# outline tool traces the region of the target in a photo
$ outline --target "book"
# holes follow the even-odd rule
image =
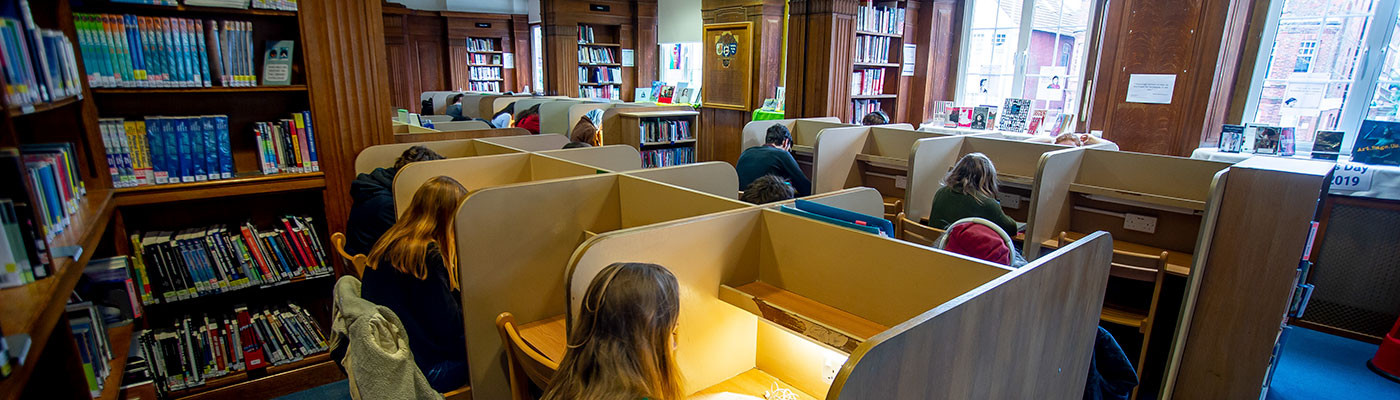
[[[648,150],[643,150],[641,153],[644,168],[653,168],[670,166],[688,164],[695,162],[695,147],[677,147],[675,148]]]
[[[309,217],[299,216],[285,216],[270,226],[258,227],[249,222],[238,225],[212,225],[175,231],[133,232],[131,239],[133,245],[131,274],[140,284],[133,282],[134,297],[143,305],[170,303],[216,294],[251,288],[276,286],[297,279],[311,279],[333,275],[331,264],[326,261],[326,251]]]
[[[1332,131],[1323,130],[1315,132],[1314,142],[1311,152],[1311,158],[1318,159],[1337,160],[1340,154],[1341,147],[1344,136],[1344,132],[1340,131]]]
[[[80,75],[77,70],[76,57],[71,40],[61,31],[40,28],[35,22],[28,1],[9,1],[0,3],[0,61],[0,77],[5,83],[5,100],[9,106],[32,112],[30,107],[37,103],[53,101],[81,94]]]
[[[1004,107],[1005,111],[998,122],[997,129],[1002,131],[1015,132],[1027,132],[1031,111],[1031,100],[1026,99],[1009,98],[1005,100]]]
[[[1243,150],[1244,141],[1245,127],[1241,125],[1237,125],[1223,124],[1221,130],[1221,135],[1218,144],[1218,151],[1230,153],[1239,153]]]
[[[169,323],[153,323],[151,329],[134,333],[134,347],[132,352],[149,361],[146,365],[160,392],[166,392],[203,386],[212,379],[239,372],[263,369],[269,366],[285,364],[328,351],[330,347],[320,324],[304,308],[289,302],[253,308],[247,305],[237,305],[229,309],[203,309],[198,312],[188,313]]]
[[[969,125],[971,129],[983,130],[988,129],[988,122],[990,109],[984,106],[974,107]]]
[[[660,103],[667,104],[672,103],[675,93],[676,87],[672,85],[663,85],[657,95],[657,102]]]
[[[674,101],[675,104],[697,104],[699,101],[698,96],[700,87],[687,87],[685,88],[679,89],[678,93]]]
[[[957,128],[971,128],[972,125],[974,109],[970,107],[959,107],[955,109],[954,117],[956,117],[954,120]]]
[[[1275,155],[1279,153],[1279,148],[1281,137],[1281,128],[1273,126],[1266,126],[1262,125],[1257,127],[1255,134],[1253,153],[1258,154]]]
[[[639,102],[647,102],[652,101],[652,88],[635,88],[634,91],[634,101]]]
[[[144,314],[137,285],[134,281],[128,257],[124,256],[117,256],[100,259],[92,259],[83,270],[83,277],[76,290],[88,300],[100,305],[120,311],[103,321],[111,326],[116,326],[128,323]]]
[[[278,41],[267,41],[264,54],[262,85],[267,86],[285,86],[290,85],[292,77],[292,64],[295,42],[290,40],[282,40]]]
[[[1295,154],[1295,127],[1284,127],[1280,129],[1280,133],[1278,151],[1278,155],[1285,156],[1291,156]]]
[[[1364,120],[1361,125],[1352,152],[1352,162],[1375,165],[1400,165],[1400,122],[1372,120]]]
[[[102,88],[210,87],[216,85],[238,87],[257,85],[251,54],[253,50],[251,22],[139,16],[130,14],[107,14],[73,13],[81,56],[84,60],[85,76],[91,87]]]
[[[1038,135],[1046,119],[1047,110],[1034,110],[1028,123],[1027,132],[1032,135]]]

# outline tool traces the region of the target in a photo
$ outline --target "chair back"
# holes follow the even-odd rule
[[[930,227],[919,222],[908,219],[904,212],[900,212],[897,219],[899,226],[899,239],[913,243],[929,246],[933,246],[937,239],[944,234],[944,230]]]
[[[1114,249],[1111,263],[1110,276],[1138,281],[1153,282],[1159,281],[1164,273],[1168,256],[1168,252],[1164,250],[1159,254],[1147,254]],[[1074,241],[1067,236],[1067,231],[1059,233],[1058,246],[1062,247]]]
[[[512,400],[533,400],[530,391],[531,384],[541,388],[547,388],[552,377],[559,367],[558,363],[550,359],[524,341],[519,334],[513,315],[508,312],[502,312],[496,319],[496,324],[506,353],[507,363],[507,373],[512,394]]]
[[[355,277],[362,277],[364,270],[368,263],[368,257],[363,254],[349,255],[344,248],[346,238],[344,234],[340,232],[336,232],[331,235],[333,249],[353,267]]]

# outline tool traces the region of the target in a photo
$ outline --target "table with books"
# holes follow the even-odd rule
[[[1350,163],[1348,157],[1343,156],[1338,168],[1334,173],[1333,180],[1329,190],[1329,194],[1389,200],[1400,200],[1400,166],[1375,165]],[[1191,158],[1236,163],[1257,156],[1266,156],[1242,152],[1240,153],[1222,152],[1216,147],[1203,147],[1193,151]],[[1300,158],[1309,158],[1309,153],[1301,152],[1291,157]],[[1326,162],[1332,160],[1317,160]]]

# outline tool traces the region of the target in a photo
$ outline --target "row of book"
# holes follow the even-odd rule
[[[578,43],[583,44],[596,43],[596,38],[593,26],[584,25],[579,27],[578,34]]]
[[[291,113],[290,117],[270,122],[253,122],[254,137],[258,145],[260,166],[263,174],[288,173],[303,173],[320,171],[316,137],[309,111]]]
[[[902,35],[904,31],[905,19],[905,10],[901,8],[866,6],[862,6],[857,9],[856,25],[858,31]]]
[[[287,216],[280,219],[280,226],[259,229],[250,222],[237,226],[218,225],[177,231],[137,232],[130,237],[135,262],[133,274],[136,278],[140,298],[143,304],[167,303],[247,288],[271,286],[285,283],[297,278],[314,278],[333,274],[332,269],[325,259],[326,251],[309,217]]]
[[[694,139],[691,133],[690,121],[682,120],[645,119],[640,122],[640,137],[642,144],[653,143],[663,143],[684,140]]]
[[[155,377],[159,391],[164,393],[203,386],[210,379],[238,372],[262,369],[270,365],[288,364],[328,350],[329,343],[324,332],[314,318],[307,310],[290,302],[281,306],[255,310],[245,306],[236,306],[231,313],[220,315],[187,315],[166,327],[139,332],[137,342]]]
[[[617,59],[610,48],[585,47],[581,46],[578,52],[579,57],[578,61],[581,63],[596,64],[614,64],[618,62]]]
[[[621,90],[619,86],[613,85],[607,86],[579,86],[579,97],[584,98],[613,99],[621,99]]]
[[[695,147],[677,147],[677,148],[646,150],[641,151],[642,163],[644,168],[653,168],[688,164],[695,163]]]
[[[246,9],[250,8],[289,11],[297,11],[297,0],[184,0],[185,5],[194,6],[223,7],[228,8]],[[154,4],[175,6],[176,0],[115,0],[113,1],[141,4]]]
[[[88,388],[93,398],[100,397],[105,386],[106,378],[111,374],[110,361],[114,356],[107,329],[108,323],[103,318],[101,307],[91,302],[85,301],[68,304],[65,308],[66,316],[76,343],[79,357]]]
[[[81,94],[80,75],[77,68],[76,57],[71,41],[60,31],[39,28],[35,23],[27,0],[12,0],[0,4],[0,57],[4,58],[0,65],[7,104],[13,107],[51,101]]]
[[[474,65],[497,66],[502,65],[502,56],[498,54],[470,54],[469,63]]]
[[[855,39],[855,62],[862,63],[888,63],[892,38],[880,36],[857,36]]]
[[[472,38],[468,38],[466,42],[469,52],[491,52],[498,51],[495,47],[495,41],[492,39]]]
[[[18,148],[0,148],[0,219],[3,235],[0,245],[0,257],[4,258],[0,271],[0,288],[17,286],[33,282],[50,276],[52,262],[63,249],[53,248],[52,241],[69,228],[83,198],[87,192],[77,168],[76,153],[72,143],[25,144]]]
[[[467,90],[475,92],[490,92],[497,93],[501,92],[501,82],[491,81],[481,81],[479,82],[469,82]]]
[[[622,83],[621,67],[578,67],[579,79],[579,83],[593,83],[597,84],[608,83]]]
[[[502,79],[502,70],[498,67],[477,67],[469,67],[469,75],[471,80],[497,80]]]
[[[853,123],[859,124],[862,119],[865,115],[882,109],[880,100],[866,99],[856,99],[852,101],[852,107],[853,111],[852,116]]]
[[[94,14],[74,13],[89,85],[93,87],[211,87],[215,82],[223,86],[243,87],[257,85],[252,23],[244,21],[224,21],[108,14]]]
[[[139,121],[130,121],[120,118],[104,118],[99,120],[110,173],[117,188],[164,184],[198,182],[231,178],[235,172],[229,140],[228,115],[209,115],[205,116],[151,116]]]
[[[865,68],[853,72],[851,83],[851,95],[878,95],[883,94],[884,83],[886,70],[881,68]]]

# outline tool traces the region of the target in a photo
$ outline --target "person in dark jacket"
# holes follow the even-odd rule
[[[1085,400],[1128,400],[1131,396],[1134,388],[1140,383],[1132,363],[1111,334],[1102,327],[1098,327],[1083,398]]]
[[[402,322],[414,360],[432,388],[440,392],[448,392],[465,385],[468,377],[463,319],[460,300],[461,296],[453,218],[467,191],[460,183],[450,177],[438,176],[420,186],[404,214],[375,245],[369,256],[369,267],[365,270],[361,295],[365,300],[389,308]]]
[[[463,115],[463,113],[461,101],[464,95],[462,94],[454,94],[448,101],[448,106],[446,107],[445,114],[452,117],[452,121],[465,121],[471,119]]]
[[[367,254],[379,237],[393,225],[397,219],[392,190],[393,177],[401,167],[413,162],[443,159],[444,157],[430,149],[420,146],[413,146],[403,152],[392,168],[377,168],[369,173],[360,173],[351,184],[352,207],[347,220],[345,249],[348,254]]]
[[[806,196],[811,194],[811,183],[802,171],[793,157],[789,152],[792,144],[790,133],[787,128],[781,125],[775,124],[768,129],[765,138],[765,144],[744,150],[735,165],[739,180],[739,190],[742,190],[761,177],[771,174],[788,180],[797,193],[798,197]]]

